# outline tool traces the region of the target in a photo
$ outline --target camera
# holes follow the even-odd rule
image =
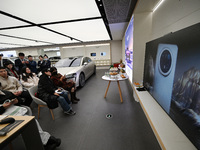
[[[171,44],[159,44],[158,47],[156,57],[154,76],[153,86],[153,90],[152,92],[153,96],[164,109],[167,113],[169,113],[171,102],[171,97],[173,88],[173,84],[175,72],[176,63],[177,59],[178,49],[177,45]]]
[[[169,75],[172,68],[172,56],[171,52],[167,49],[164,49],[160,54],[159,59],[160,57],[159,63],[159,67],[158,65],[160,73],[165,76]]]

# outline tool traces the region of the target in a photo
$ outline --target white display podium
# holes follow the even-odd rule
[[[133,95],[135,99],[135,100],[139,102],[147,118],[160,145],[163,150],[197,150],[196,148],[186,136],[161,107],[149,93],[150,92],[144,91],[137,91],[135,86],[133,86],[134,92],[133,90]]]

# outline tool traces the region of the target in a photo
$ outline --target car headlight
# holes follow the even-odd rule
[[[73,74],[69,74],[65,75],[65,78],[68,79],[72,78],[76,78],[76,73],[71,73]]]

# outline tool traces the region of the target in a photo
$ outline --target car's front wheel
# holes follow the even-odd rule
[[[82,87],[85,85],[85,77],[83,73],[81,73],[79,77],[79,86]]]

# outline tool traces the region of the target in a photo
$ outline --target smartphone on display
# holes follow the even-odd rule
[[[173,84],[175,72],[176,63],[177,59],[178,51],[178,47],[177,45],[169,44],[159,44],[158,47],[156,56],[155,69],[154,75],[153,90],[153,96],[164,109],[168,114],[170,110],[172,92],[173,88]]]

